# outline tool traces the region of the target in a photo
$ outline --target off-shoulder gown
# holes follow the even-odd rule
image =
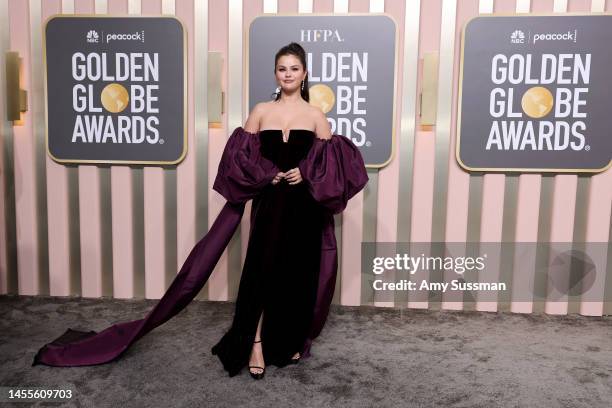
[[[178,273],[163,296],[144,318],[114,324],[100,331],[68,329],[56,339],[42,346],[34,357],[32,365],[65,366],[84,366],[108,363],[117,359],[139,339],[183,310],[203,287],[240,223],[246,202],[252,199],[250,238],[236,305],[236,312],[231,328],[213,348],[232,377],[247,364],[261,310],[265,311],[262,328],[262,343],[266,364],[284,365],[296,351],[301,351],[302,358],[309,358],[313,340],[320,334],[326,320],[334,291],[337,269],[337,255],[333,215],[343,211],[349,199],[361,190],[369,180],[362,157],[356,146],[346,137],[334,134],[330,140],[318,139],[311,131],[295,129],[291,131],[288,142],[282,142],[282,131],[268,130],[251,133],[237,126],[227,141],[213,186],[227,201],[208,231],[192,249]],[[271,181],[277,173],[298,166],[304,181],[290,186],[286,181],[272,186]]]
[[[263,310],[261,339],[265,365],[285,366],[296,352],[301,352],[311,323],[317,288],[324,214],[324,207],[313,199],[305,183],[290,185],[285,179],[276,185],[268,184],[252,202],[252,226],[237,298],[233,323],[230,329],[212,349],[213,354],[218,355],[230,376],[237,373],[248,363],[259,318]],[[264,130],[252,137],[261,137],[261,154],[284,172],[296,167],[312,147],[315,136],[313,131],[301,129],[292,129],[289,134],[288,141],[284,142],[281,130]]]

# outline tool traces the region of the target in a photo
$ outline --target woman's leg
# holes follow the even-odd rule
[[[251,353],[249,361],[249,366],[254,366],[265,367],[265,364],[263,356],[261,338],[261,329],[263,317],[263,312],[262,310],[258,324],[255,336],[255,340],[258,343],[253,343],[253,347]],[[257,368],[252,368],[249,370],[255,374],[263,372],[263,369]]]

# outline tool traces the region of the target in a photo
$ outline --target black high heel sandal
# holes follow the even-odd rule
[[[264,377],[265,371],[265,367],[255,366],[248,366],[250,375],[255,379],[261,379]],[[259,368],[263,370],[261,373],[255,373],[250,370],[252,368]],[[261,340],[257,341],[254,341],[254,343],[261,343]]]

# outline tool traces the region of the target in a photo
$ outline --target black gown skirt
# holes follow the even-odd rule
[[[231,327],[212,349],[212,353],[218,356],[231,377],[237,374],[248,364],[260,316],[263,311],[261,338],[265,365],[286,366],[294,354],[301,351],[307,336],[312,321],[318,283],[324,208],[314,200],[303,181],[293,186],[283,179],[276,185],[268,184],[252,202],[251,227],[248,246],[236,301],[234,318]],[[288,142],[284,142],[281,130],[270,129],[261,131],[252,137],[261,137],[261,154],[273,162],[284,172],[296,167],[312,147],[315,136],[313,131],[302,129],[294,129],[290,131]]]

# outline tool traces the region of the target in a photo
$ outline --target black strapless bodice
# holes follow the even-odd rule
[[[297,167],[299,163],[306,155],[312,146],[314,141],[315,135],[313,131],[305,129],[291,129],[289,132],[288,142],[283,142],[283,131],[279,129],[264,129],[259,132],[261,151],[262,155],[273,162],[283,172],[291,169]]]

